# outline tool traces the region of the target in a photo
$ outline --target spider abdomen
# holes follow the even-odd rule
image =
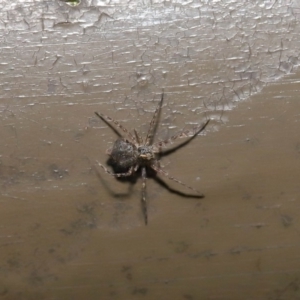
[[[114,161],[115,161],[117,165],[123,168],[128,168],[133,166],[136,165],[138,157],[138,153],[136,148],[133,144],[122,138],[116,140],[109,154]]]

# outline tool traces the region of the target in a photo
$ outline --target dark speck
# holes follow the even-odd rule
[[[60,168],[55,164],[53,164],[49,166],[49,169],[51,173],[52,177],[54,177],[56,179],[63,179],[67,174],[68,176],[68,170]]]
[[[292,225],[293,221],[293,218],[287,215],[281,215],[281,220],[284,227],[290,227],[288,226]]]

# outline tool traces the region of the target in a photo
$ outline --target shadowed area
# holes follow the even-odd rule
[[[1,0],[0,5],[0,120],[1,124],[0,163],[1,205],[0,248],[0,295],[5,299],[193,299],[299,299],[300,272],[299,247],[300,144],[299,137],[300,104],[299,99],[299,17],[300,7],[297,1],[101,1],[82,0],[74,5],[73,1]],[[149,172],[146,192],[149,223],[145,226],[141,203],[142,178],[140,172],[124,181],[109,176],[98,166],[97,161],[108,167],[106,150],[111,148],[117,137],[99,115],[104,114],[118,121],[134,135],[134,128],[143,137],[147,136],[149,125],[163,89],[165,98],[154,141],[164,141],[181,131],[194,130],[210,119],[209,125],[197,137],[178,145],[161,155],[161,168],[206,195],[204,199],[198,199],[176,183]]]

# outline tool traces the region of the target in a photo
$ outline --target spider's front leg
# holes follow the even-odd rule
[[[117,121],[112,118],[101,113],[95,112],[95,114],[111,128],[120,138],[121,136],[121,134],[109,123],[113,123],[118,128],[123,131],[123,132],[132,143],[136,143],[136,140],[134,136],[121,124]]]
[[[173,144],[178,138],[189,138],[181,144],[178,146],[182,145],[183,146],[187,144],[191,141],[199,134],[204,130],[210,121],[210,119],[208,119],[204,124],[197,126],[194,129],[190,130],[183,131],[176,134],[165,140],[154,143],[152,146],[155,152],[158,153],[169,144]]]
[[[105,166],[100,163],[101,162],[96,161],[99,166],[108,174],[115,177],[127,177],[132,175],[136,169],[136,166],[131,166],[127,172],[121,173],[113,173],[108,170]]]

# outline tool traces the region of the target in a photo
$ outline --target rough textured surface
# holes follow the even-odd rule
[[[299,84],[300,75],[296,70],[299,63],[299,1],[83,1],[78,7],[71,7],[62,1],[15,1],[1,0],[0,5],[0,125],[1,137],[0,152],[1,216],[0,237],[0,296],[9,299],[246,299],[298,299],[300,283],[299,200],[300,155],[299,124],[300,119]],[[205,134],[196,139],[187,147],[163,160],[166,170],[207,195],[203,200],[190,199],[172,191],[177,188],[182,192],[188,192],[167,181],[170,189],[150,179],[147,184],[150,224],[145,228],[140,207],[140,180],[116,181],[97,169],[95,161],[106,162],[105,150],[110,147],[116,138],[104,124],[93,115],[96,110],[122,121],[127,128],[137,128],[141,133],[145,132],[163,88],[166,96],[158,137],[165,138],[180,128],[190,128],[208,118],[213,118]]]

